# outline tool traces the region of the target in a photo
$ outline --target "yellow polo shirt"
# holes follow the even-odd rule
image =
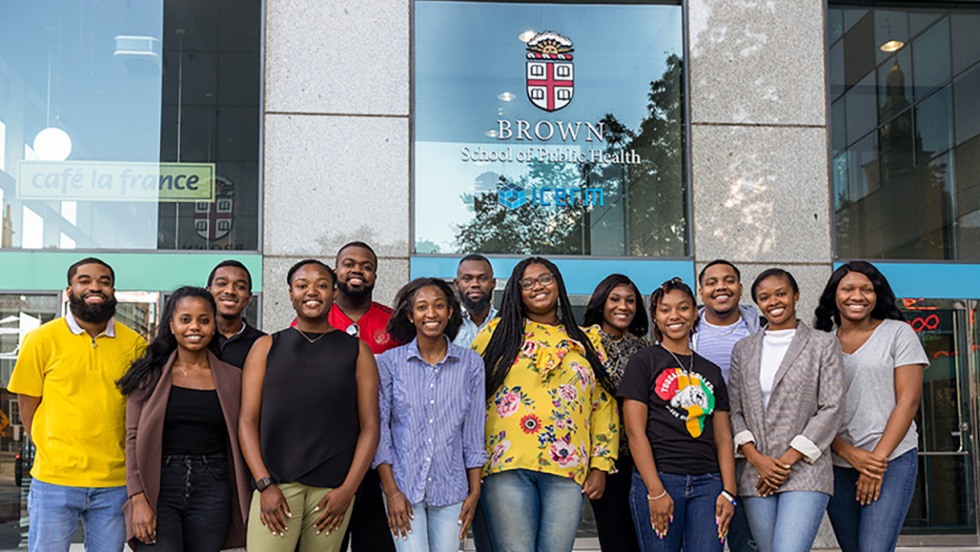
[[[36,454],[31,474],[33,478],[51,484],[80,487],[109,487],[125,485],[125,399],[115,384],[147,346],[140,334],[111,319],[105,331],[94,339],[82,330],[69,312],[66,317],[53,320],[28,333],[24,338],[8,388],[13,393],[42,398],[33,419],[31,436],[36,446]]]

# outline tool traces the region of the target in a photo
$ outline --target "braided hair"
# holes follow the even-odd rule
[[[501,388],[524,343],[524,329],[526,312],[522,297],[520,282],[527,267],[532,264],[540,264],[547,268],[554,277],[559,296],[558,307],[559,320],[570,338],[582,344],[585,350],[585,356],[601,386],[612,395],[616,388],[591,342],[576,322],[560,271],[554,263],[542,257],[529,257],[519,262],[514,268],[504,289],[499,314],[500,321],[494,331],[487,346],[482,355],[486,366],[486,393],[488,398]]]

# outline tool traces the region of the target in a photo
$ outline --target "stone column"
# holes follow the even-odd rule
[[[295,261],[312,256],[333,266],[337,249],[348,241],[361,240],[375,247],[379,260],[376,300],[390,304],[396,290],[407,281],[409,250],[409,55],[410,0],[353,1],[267,0],[265,17],[264,188],[263,222],[264,284],[263,327],[271,331],[285,326],[293,315],[286,291],[285,273]]]
[[[712,0],[688,0],[690,104],[694,252],[698,270],[715,258],[728,258],[742,269],[745,302],[751,302],[749,288],[757,273],[776,265],[793,273],[801,286],[800,318],[812,324],[814,307],[832,268],[832,226],[829,184],[825,49],[826,24],[823,0],[739,0],[727,2]],[[815,544],[816,548],[836,546],[826,519]]]

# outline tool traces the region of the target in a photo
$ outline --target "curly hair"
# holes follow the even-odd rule
[[[671,291],[679,291],[687,295],[691,299],[692,307],[696,313],[697,303],[694,294],[690,287],[686,284],[678,276],[664,282],[656,289],[652,292],[650,300],[650,316],[653,321],[652,328],[654,336],[657,342],[661,342],[663,338],[663,333],[657,325],[655,321],[657,308],[665,295]],[[695,315],[694,323],[691,330],[692,335],[696,332],[700,317]]]

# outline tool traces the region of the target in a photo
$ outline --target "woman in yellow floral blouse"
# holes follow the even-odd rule
[[[584,498],[597,499],[603,494],[606,474],[612,470],[618,453],[619,427],[613,384],[602,364],[603,355],[598,325],[585,330],[577,327],[558,267],[546,259],[534,257],[521,261],[513,271],[504,291],[499,318],[490,322],[472,344],[482,354],[487,368],[487,400],[486,447],[490,458],[484,469],[484,483],[481,504],[486,516],[495,552],[571,552]]]

